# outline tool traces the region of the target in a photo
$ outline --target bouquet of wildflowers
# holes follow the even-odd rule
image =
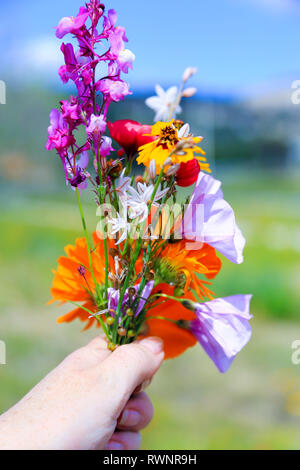
[[[234,263],[242,263],[245,240],[235,221],[234,213],[230,205],[224,200],[220,182],[213,178],[203,150],[199,145],[203,137],[193,136],[188,124],[176,119],[182,98],[194,96],[196,90],[185,85],[196,70],[191,67],[185,70],[180,88],[172,87],[165,92],[160,86],[156,87],[157,96],[149,98],[146,103],[156,112],[154,126],[146,125],[130,120],[109,121],[108,114],[110,103],[122,100],[131,93],[128,83],[121,77],[132,69],[135,56],[125,45],[128,41],[124,28],[117,25],[117,13],[113,10],[107,10],[99,0],[92,0],[79,10],[77,17],[65,17],[57,25],[56,34],[59,39],[71,34],[78,44],[77,50],[71,43],[63,43],[61,47],[65,64],[58,70],[63,83],[74,82],[78,94],[60,102],[60,109],[51,110],[47,150],[55,149],[61,160],[66,182],[76,193],[85,237],[64,248],[67,256],[59,257],[52,288],[52,301],[68,302],[74,305],[74,309],[58,319],[59,323],[72,321],[77,318],[86,323],[85,330],[93,325],[101,327],[111,351],[140,337],[152,335],[163,338],[166,358],[173,358],[199,342],[221,372],[226,371],[236,355],[251,337],[249,306],[251,295],[236,295],[225,298],[216,298],[211,289],[211,282],[221,270],[221,263],[217,251]],[[81,201],[81,192],[90,190],[97,207],[98,224],[94,233],[88,233]],[[181,187],[190,188],[189,196],[184,200]],[[117,145],[122,148],[117,151],[112,147]]]

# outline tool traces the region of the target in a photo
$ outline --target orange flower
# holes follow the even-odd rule
[[[215,277],[221,266],[221,262],[212,247],[204,244],[200,250],[189,251],[185,249],[185,241],[167,245],[155,262],[156,275],[163,278],[165,274],[175,278],[180,274],[184,274],[184,297],[195,301],[194,290],[200,298],[208,297],[213,299],[213,294],[206,285],[210,283],[198,277],[196,273],[204,275],[208,279]],[[92,276],[89,270],[89,264],[87,246],[84,237],[76,240],[75,246],[69,245],[65,247],[66,256],[59,258],[57,271],[53,271],[55,275],[51,291],[52,295],[52,302],[59,301],[63,304],[69,301],[79,303],[85,308],[96,313],[99,309],[94,301],[95,287]],[[175,300],[158,298],[146,315],[147,336],[160,336],[164,342],[166,359],[175,357],[183,353],[186,349],[195,345],[197,341],[190,331],[185,327],[185,323],[194,319],[195,315],[192,311],[188,310]],[[93,236],[95,248],[91,253],[93,268],[96,280],[100,284],[104,285],[104,246],[103,241],[98,239],[95,232]],[[84,329],[90,328],[95,323],[99,326],[95,318],[89,318],[89,312],[79,307],[57,319],[58,323],[71,322],[77,318],[87,323]],[[166,282],[162,280],[154,289],[153,294],[161,292],[168,295],[174,295],[174,287],[170,285],[171,281]],[[142,259],[138,258],[136,268],[142,269]],[[115,247],[113,240],[108,240],[109,249]],[[110,263],[112,273],[114,274],[113,263]]]
[[[187,348],[192,347],[197,343],[196,339],[188,329],[184,328],[184,323],[192,320],[196,318],[194,312],[186,309],[179,302],[170,299],[162,303],[160,298],[156,303],[156,306],[150,309],[146,316],[146,323],[147,327],[145,336],[156,336],[161,338],[164,343],[165,359],[173,358],[183,353]],[[167,284],[159,284],[152,293],[157,293],[161,291],[168,295],[173,295],[173,288]],[[192,292],[188,292],[184,297],[195,301],[195,298]],[[178,321],[184,322],[183,323],[182,327],[174,323]]]
[[[53,271],[55,275],[51,289],[52,299],[50,302],[59,301],[63,304],[69,301],[82,304],[83,307],[93,312],[97,312],[98,309],[93,297],[89,292],[95,293],[95,285],[89,269],[89,263],[87,246],[85,238],[80,238],[76,240],[75,246],[68,244],[65,248],[66,256],[59,257],[57,271]],[[96,280],[99,284],[103,284],[105,275],[104,252],[104,243],[97,236],[94,232],[93,237],[95,248],[91,253],[93,269]],[[88,321],[84,329],[85,330],[91,327],[96,320],[95,318],[89,318],[89,312],[79,307],[57,319],[57,323],[70,322],[77,318],[83,321]],[[109,247],[114,247],[114,240],[108,240]],[[113,273],[113,262],[111,269]]]
[[[221,268],[221,261],[216,255],[215,249],[205,244],[201,249],[192,251],[184,249],[186,242],[183,240],[177,243],[167,245],[160,257],[156,261],[156,265],[160,267],[162,276],[173,277],[175,280],[179,273],[183,273],[185,277],[184,298],[196,300],[195,296],[191,290],[195,291],[200,299],[207,297],[213,299],[213,294],[207,286],[208,282],[202,279],[199,279],[196,273],[203,274],[206,278],[210,279],[215,277]],[[181,303],[175,300],[168,300],[161,303],[163,298],[158,299],[154,307],[149,310],[146,316],[147,320],[147,336],[157,336],[163,339],[166,359],[173,358],[183,353],[186,349],[195,345],[197,341],[190,331],[185,327],[185,323],[195,319],[195,314],[191,311],[183,307]],[[173,295],[174,288],[167,284],[159,284],[156,288],[153,293],[161,292],[168,295]],[[180,322],[181,324],[177,324],[174,322]]]
[[[213,299],[213,294],[207,287],[208,282],[198,277],[197,274],[201,274],[210,279],[214,278],[221,269],[221,260],[217,257],[215,249],[204,243],[202,248],[197,250],[186,250],[186,240],[181,240],[176,243],[168,244],[156,261],[155,265],[163,281],[174,282],[180,273],[183,273],[185,278],[184,280],[185,284],[184,288],[185,294],[191,289],[195,291],[200,299],[206,297]]]

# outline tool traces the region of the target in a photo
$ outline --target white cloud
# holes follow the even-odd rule
[[[6,67],[7,74],[12,76],[16,79],[27,80],[35,79],[41,77],[49,81],[57,80],[57,70],[64,62],[62,53],[60,50],[60,42],[55,37],[49,36],[42,36],[27,41],[22,44],[12,44],[4,53],[3,61]]]
[[[21,53],[21,61],[25,64],[38,70],[43,71],[47,71],[51,70],[56,69],[63,63],[63,56],[60,50],[60,44],[55,38],[51,37],[41,37],[30,41],[23,46]]]

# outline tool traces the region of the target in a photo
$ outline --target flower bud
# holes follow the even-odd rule
[[[183,91],[182,96],[187,98],[189,97],[193,97],[197,92],[197,88],[193,87],[189,87],[191,88],[187,88]]]
[[[184,81],[182,82],[185,82],[190,78],[197,73],[198,69],[194,67],[188,67],[184,72],[182,80]]]
[[[143,183],[145,182],[142,176],[140,175],[139,175],[135,178],[135,182],[138,184],[139,183]]]
[[[114,343],[110,342],[107,344],[107,349],[113,352],[116,348],[116,345]]]
[[[173,124],[175,128],[179,130],[183,127],[184,123],[184,121],[177,119],[179,120],[175,120]]]
[[[131,297],[135,296],[136,292],[136,291],[134,287],[130,287],[128,290],[129,296]]]
[[[165,161],[163,165],[163,169],[164,168],[167,166],[171,165],[172,163],[172,161],[170,157],[168,157]]]
[[[132,329],[128,331],[128,337],[132,338],[133,337],[136,335],[136,332]]]
[[[132,317],[134,314],[133,310],[130,308],[129,307],[126,311],[126,315],[129,317]]]
[[[156,175],[156,164],[155,160],[151,160],[150,162],[149,169],[149,175],[151,179],[155,179]]]
[[[191,301],[192,300],[184,299],[182,303],[183,306],[187,309],[194,311],[196,311],[196,303]]]
[[[114,179],[119,177],[123,169],[122,165],[123,164],[120,161],[114,162],[113,166],[112,164],[109,172],[110,176]]]
[[[107,317],[106,320],[106,324],[110,326],[114,324],[114,318],[110,316],[111,317]]]
[[[109,251],[109,253],[111,257],[115,258],[115,256],[118,256],[118,250],[115,248],[110,248]]]
[[[86,270],[82,265],[78,267],[77,270],[79,274],[83,277],[85,276]]]
[[[125,337],[127,333],[127,331],[124,327],[120,327],[118,330],[118,335],[122,337]]]
[[[180,167],[180,164],[175,164],[171,166],[166,172],[166,176],[170,176],[175,175],[178,171]]]
[[[146,273],[145,277],[147,281],[149,281],[153,280],[155,275],[154,271],[150,271]]]
[[[182,297],[184,294],[184,289],[180,288],[181,287],[176,287],[174,290],[174,296],[177,297]]]

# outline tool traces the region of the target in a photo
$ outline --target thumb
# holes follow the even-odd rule
[[[150,381],[161,365],[164,358],[163,343],[159,338],[151,337],[126,345],[120,346],[109,356],[105,360],[101,365],[101,373],[102,391],[106,390],[110,398],[109,402],[110,408],[109,413],[112,417],[117,418],[125,406],[128,400],[137,387],[146,381]]]

